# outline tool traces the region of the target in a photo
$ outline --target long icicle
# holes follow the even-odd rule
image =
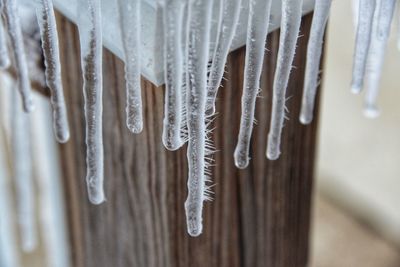
[[[188,180],[187,184],[188,188],[188,196],[185,205],[188,233],[192,236],[197,236],[201,234],[202,230],[202,216],[203,202],[206,198],[206,184],[205,172],[206,164],[205,160],[206,154],[206,122],[205,109],[207,82],[207,69],[209,54],[210,27],[212,0],[190,0],[189,3],[187,57],[187,107],[189,143],[188,144],[187,154],[189,169]]]
[[[377,5],[372,32],[372,37],[367,66],[367,79],[364,112],[365,116],[372,118],[379,116],[379,111],[376,104],[379,92],[379,85],[381,77],[386,48],[390,32],[391,24],[395,7],[396,0],[380,0]]]
[[[12,137],[13,159],[13,166],[16,189],[17,201],[17,213],[18,223],[21,235],[21,242],[23,251],[30,252],[36,248],[37,244],[37,230],[35,214],[35,194],[33,178],[30,132],[30,122],[29,115],[23,112],[19,107],[20,101],[15,90],[11,91],[12,115]]]
[[[126,123],[129,130],[134,133],[140,133],[143,128],[142,108],[141,85],[141,53],[141,14],[141,4],[142,0],[118,0],[118,10],[119,10],[121,34],[124,53],[126,88]]]
[[[363,83],[366,70],[368,54],[370,47],[372,31],[373,18],[376,5],[376,0],[359,0],[359,9],[358,20],[354,58],[352,79],[351,90],[354,93],[360,93],[363,87]]]
[[[249,7],[249,19],[247,27],[246,57],[245,61],[244,80],[243,93],[241,103],[241,115],[240,128],[237,145],[234,154],[235,165],[239,168],[246,168],[249,163],[249,157],[250,143],[253,127],[257,94],[259,93],[260,85],[260,80],[264,58],[265,50],[265,45],[268,32],[271,7],[271,0],[250,0]]]
[[[206,114],[211,115],[215,113],[215,103],[218,90],[224,75],[225,66],[228,54],[231,47],[232,41],[235,35],[239,19],[242,0],[221,0],[223,4],[222,7],[222,18],[219,24],[219,34],[217,37],[217,41],[213,57],[209,78],[207,94],[206,110]]]
[[[102,84],[102,42],[101,19],[101,12],[100,1],[96,0],[81,0],[81,4],[79,8],[80,17],[78,26],[79,30],[81,47],[81,62],[83,74],[84,109],[86,122],[86,143],[87,149],[86,153],[87,174],[86,178],[89,200],[94,204],[99,204],[105,201],[103,179],[104,181],[104,157],[102,127],[102,93],[103,89]]]
[[[164,29],[164,57],[165,79],[165,100],[164,109],[163,132],[162,140],[165,147],[169,150],[176,150],[182,146],[184,142],[181,135],[182,111],[182,88],[183,66],[184,62],[183,58],[182,35],[182,28],[184,9],[184,1],[180,0],[165,0],[163,9]]]
[[[282,0],[282,16],[280,38],[280,44],[278,53],[276,70],[273,87],[272,114],[271,113],[270,131],[268,135],[268,145],[266,155],[268,159],[275,160],[279,158],[280,152],[281,135],[285,117],[285,110],[286,92],[295,53],[297,40],[301,21],[302,9],[303,0]]]
[[[0,21],[0,69],[7,69],[10,65],[10,60],[8,52],[7,44],[7,40],[5,35],[3,22],[1,18]]]
[[[315,98],[319,82],[319,69],[322,51],[324,33],[328,19],[332,0],[316,0],[315,6],[308,44],[304,84],[301,110],[300,115],[300,122],[304,124],[309,124],[313,119],[313,114],[315,102]]]
[[[52,0],[41,0],[37,3],[36,12],[41,35],[42,45],[46,69],[45,71],[46,81],[51,93],[50,99],[53,115],[53,128],[57,141],[61,143],[67,142],[70,136],[68,123],[66,106],[61,78],[61,67],[59,51],[58,36],[57,29]]]
[[[22,101],[22,105],[25,112],[31,112],[34,108],[32,100],[30,82],[24,45],[22,33],[16,0],[2,0],[3,12],[7,26],[7,30],[12,48],[16,66],[16,70],[18,78],[18,85],[19,91],[21,95]]]

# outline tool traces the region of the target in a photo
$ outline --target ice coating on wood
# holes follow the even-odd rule
[[[319,69],[322,51],[323,41],[326,25],[329,15],[332,0],[316,0],[315,6],[308,44],[304,84],[301,110],[300,115],[300,122],[304,124],[309,124],[313,119],[313,114],[316,94],[319,83]]]
[[[268,32],[271,6],[271,0],[250,0],[249,18],[247,31],[246,54],[244,76],[244,80],[243,93],[241,103],[241,113],[240,128],[237,145],[234,154],[235,165],[239,168],[247,168],[249,161],[249,154],[250,144],[253,127],[256,102],[256,98],[260,89],[260,79],[263,65],[265,50],[265,44]]]
[[[10,39],[10,43],[12,47],[16,68],[18,79],[18,88],[21,95],[22,101],[22,105],[25,112],[29,112],[33,110],[34,106],[32,101],[30,81],[28,73],[28,69],[24,47],[24,45],[17,6],[16,0],[2,0],[2,12],[3,12],[7,28],[7,31]]]
[[[219,30],[217,37],[216,44],[214,51],[208,84],[206,107],[206,113],[210,115],[215,113],[215,105],[218,89],[220,85],[223,78],[227,57],[231,47],[232,41],[235,35],[236,29],[238,24],[242,0],[221,0],[222,6],[221,19],[218,26]]]
[[[102,103],[102,44],[101,21],[101,13],[100,2],[97,0],[81,0],[78,11],[79,17],[79,22],[78,26],[79,30],[81,49],[81,60],[83,76],[84,110],[86,123],[86,145],[87,149],[86,153],[87,174],[86,178],[89,200],[94,204],[99,204],[105,201],[103,184],[104,176],[104,165],[102,123],[102,112],[103,108]]]
[[[364,114],[368,117],[374,118],[380,114],[376,104],[379,91],[379,85],[381,77],[386,48],[390,32],[391,24],[395,7],[396,0],[378,0],[374,17],[371,42],[367,66],[366,88]]]
[[[364,78],[366,70],[368,54],[370,47],[372,31],[373,18],[376,5],[376,0],[359,0],[359,9],[358,20],[355,49],[354,54],[354,58],[352,79],[351,90],[354,93],[358,93],[362,91]]]
[[[10,60],[8,52],[7,44],[7,40],[5,35],[3,22],[1,18],[0,20],[0,69],[5,69],[9,67],[10,65]]]
[[[125,65],[126,95],[126,123],[129,130],[134,133],[140,133],[143,129],[142,106],[141,87],[140,64],[140,54],[141,44],[140,40],[141,24],[140,14],[141,8],[141,0],[118,0],[118,7],[120,19],[119,18],[120,23]]]
[[[42,46],[46,69],[45,70],[46,82],[50,90],[50,102],[52,107],[53,117],[53,129],[57,140],[61,143],[67,142],[70,136],[68,123],[66,106],[64,96],[61,75],[61,68],[59,51],[57,27],[54,13],[52,0],[41,0],[36,3],[36,13],[41,34]]]
[[[20,102],[15,90],[11,93],[12,113],[12,140],[13,160],[14,180],[15,178],[17,201],[17,216],[21,240],[22,249],[26,252],[33,251],[37,245],[37,236],[35,212],[35,194],[33,176],[33,171],[31,159],[30,126],[29,116],[20,109]]]
[[[275,160],[279,158],[280,152],[281,135],[284,124],[285,114],[286,91],[294,58],[301,20],[302,10],[302,0],[282,0],[282,16],[280,37],[276,68],[273,86],[273,92],[272,109],[270,127],[270,131],[268,135],[268,145],[266,155],[268,159]]]
[[[206,155],[206,120],[205,111],[207,80],[207,68],[209,55],[209,51],[211,10],[212,0],[189,0],[188,28],[187,59],[187,120],[189,140],[187,154],[189,168],[188,181],[188,196],[185,205],[188,233],[192,236],[197,236],[201,234],[202,230],[202,213],[206,190],[206,177],[205,173],[206,163],[205,159]]]
[[[163,134],[162,138],[164,146],[169,150],[176,150],[182,146],[184,142],[181,135],[182,122],[183,110],[182,104],[183,70],[184,58],[183,60],[182,32],[183,18],[185,5],[183,0],[165,0],[163,4],[164,40],[165,93],[163,129]]]

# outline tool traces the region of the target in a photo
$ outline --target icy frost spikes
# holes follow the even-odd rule
[[[359,7],[358,22],[354,55],[353,71],[352,78],[351,91],[356,94],[361,92],[363,86],[363,82],[366,70],[367,62],[368,55],[370,47],[372,31],[373,20],[376,4],[376,0],[359,0]]]
[[[192,236],[199,236],[202,231],[202,217],[203,203],[205,199],[206,189],[206,177],[205,173],[206,163],[205,157],[206,135],[206,122],[205,109],[207,82],[207,69],[209,54],[210,28],[212,0],[194,0],[189,2],[188,28],[187,59],[187,123],[189,136],[189,140],[187,154],[189,168],[188,180],[187,184],[188,190],[188,196],[185,205],[188,233]]]
[[[80,37],[81,49],[81,61],[84,83],[83,87],[84,99],[84,108],[86,124],[86,145],[87,149],[86,154],[87,173],[86,178],[89,200],[94,204],[100,204],[105,201],[103,179],[104,181],[104,163],[102,127],[102,50],[101,11],[100,2],[97,0],[81,0],[81,4],[78,11],[79,17],[79,21],[78,25]]]
[[[241,113],[240,128],[237,145],[234,154],[235,165],[242,169],[247,167],[249,163],[249,156],[250,142],[253,128],[256,99],[260,86],[260,80],[264,58],[265,48],[265,44],[268,32],[271,7],[271,0],[250,0],[250,10],[249,19],[247,27],[246,57],[245,61],[244,80],[243,93],[241,103]]]
[[[118,7],[120,19],[119,18],[124,54],[126,89],[126,123],[129,130],[134,133],[140,133],[143,128],[142,108],[141,85],[141,69],[140,65],[141,39],[141,20],[140,16],[141,6],[141,0],[118,0]]]
[[[279,47],[276,70],[274,79],[273,90],[272,110],[270,126],[270,131],[268,135],[268,145],[266,155],[268,159],[275,160],[279,158],[280,152],[281,135],[285,116],[285,109],[286,91],[289,79],[296,48],[296,46],[301,20],[303,0],[282,0],[282,17]]]
[[[37,5],[36,12],[41,35],[42,45],[46,69],[45,71],[46,81],[51,93],[50,99],[53,115],[53,127],[56,138],[58,142],[63,143],[67,142],[70,136],[68,123],[66,106],[64,98],[63,88],[61,78],[61,68],[59,50],[58,37],[55,17],[54,13],[52,0],[41,0]]]
[[[308,124],[312,122],[315,102],[315,98],[318,86],[319,72],[320,61],[322,52],[323,40],[326,25],[329,15],[332,0],[316,0],[309,40],[308,44],[305,74],[305,78],[303,92],[302,103],[300,115],[300,122],[304,124]]]
[[[0,69],[7,69],[10,65],[10,60],[8,52],[7,43],[6,37],[4,31],[4,27],[1,17],[0,20]]]
[[[232,41],[235,35],[238,24],[242,0],[222,0],[222,15],[221,20],[219,23],[219,34],[217,37],[217,41],[213,57],[209,78],[207,94],[206,110],[206,114],[210,115],[215,113],[215,105],[217,93],[222,80],[224,74],[225,66],[228,54],[231,47]]]
[[[3,12],[5,19],[7,27],[7,31],[9,36],[11,45],[13,49],[13,53],[15,61],[18,79],[18,85],[19,91],[21,95],[23,108],[25,112],[31,112],[34,108],[32,101],[30,82],[26,58],[22,33],[20,23],[16,0],[2,0],[3,6]]]
[[[162,140],[165,147],[169,150],[176,150],[182,146],[184,142],[181,136],[182,120],[182,108],[182,89],[183,67],[184,61],[183,57],[182,36],[182,29],[184,9],[184,2],[181,0],[165,0],[163,8],[164,30],[164,55],[165,77],[165,98],[164,109],[163,132]]]

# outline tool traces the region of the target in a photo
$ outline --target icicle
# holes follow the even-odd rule
[[[370,47],[372,31],[372,25],[376,4],[376,0],[360,0],[359,4],[358,25],[357,27],[356,42],[354,54],[354,58],[351,90],[353,93],[357,93],[361,92],[366,69],[368,54]]]
[[[332,0],[316,0],[309,40],[307,51],[307,58],[302,103],[300,118],[301,123],[308,124],[312,121],[316,93],[318,85],[320,60],[322,52],[323,40],[326,25],[329,15]]]
[[[367,77],[367,83],[365,99],[365,105],[364,112],[365,116],[372,118],[379,116],[379,111],[376,105],[377,98],[379,93],[379,85],[381,77],[385,53],[394,11],[396,0],[379,0],[375,13],[372,33],[372,37],[368,60]]]
[[[141,20],[140,16],[141,6],[141,0],[118,0],[121,32],[124,53],[126,88],[126,98],[127,96],[126,105],[126,123],[129,130],[134,133],[140,133],[143,128],[142,109],[140,65],[141,39]]]
[[[397,37],[397,49],[400,50],[400,3],[398,3],[397,6],[397,15],[396,13],[397,19],[397,34],[396,39]]]
[[[249,19],[247,27],[246,57],[245,61],[244,84],[241,106],[242,111],[241,116],[240,128],[237,145],[234,154],[235,165],[239,168],[247,168],[249,161],[249,156],[250,142],[253,126],[256,101],[256,98],[260,88],[260,79],[262,71],[265,49],[265,45],[268,32],[271,7],[271,0],[250,0],[249,7]]]
[[[12,118],[12,136],[13,158],[13,165],[15,182],[16,186],[18,223],[20,228],[22,249],[26,252],[32,251],[36,248],[37,242],[36,224],[35,215],[35,207],[34,186],[32,172],[30,134],[30,127],[29,116],[18,108],[20,102],[15,91],[13,91],[11,95],[13,104],[11,113],[15,115]]]
[[[46,68],[45,72],[47,85],[48,85],[51,93],[50,100],[53,113],[53,128],[57,141],[64,143],[68,141],[70,135],[69,131],[66,106],[64,98],[61,76],[61,69],[59,53],[58,35],[52,0],[41,0],[37,3],[36,12],[41,35],[42,45]]]
[[[165,0],[163,9],[164,29],[164,55],[165,77],[165,101],[164,110],[163,133],[163,143],[166,148],[170,150],[175,150],[181,147],[184,142],[181,137],[182,109],[182,94],[183,60],[182,33],[182,29],[184,9],[184,1],[180,0]]]
[[[10,65],[10,61],[8,53],[7,42],[6,37],[4,31],[4,26],[2,21],[0,17],[0,69],[7,69]]]
[[[103,184],[104,176],[104,163],[102,127],[102,46],[101,19],[101,12],[100,1],[96,0],[81,0],[81,5],[78,5],[79,9],[80,18],[78,26],[79,30],[81,47],[81,60],[84,83],[84,95],[86,127],[86,139],[87,153],[86,157],[87,173],[86,177],[89,199],[94,204],[99,204],[105,201]]]
[[[28,74],[28,70],[22,34],[19,17],[16,0],[2,0],[3,6],[3,13],[6,21],[7,29],[13,51],[16,67],[18,78],[18,83],[19,91],[21,95],[22,99],[22,104],[25,112],[29,112],[33,110],[34,106],[33,107],[31,92],[29,75]]]
[[[206,108],[206,112],[209,116],[215,113],[215,104],[217,93],[223,77],[226,62],[229,51],[231,47],[232,41],[235,35],[236,29],[238,24],[241,6],[241,0],[221,0],[222,4],[222,15],[221,20],[219,23],[219,34],[217,37],[217,41],[216,46],[214,52],[209,78],[207,96]]]
[[[187,61],[187,108],[189,141],[187,155],[189,167],[188,188],[188,197],[185,204],[188,232],[191,236],[197,236],[201,234],[202,230],[202,217],[203,201],[205,200],[206,186],[205,170],[206,166],[205,158],[206,154],[206,126],[205,109],[207,82],[207,69],[209,54],[210,27],[212,0],[191,0],[189,3],[188,28]]]
[[[296,45],[301,21],[303,0],[282,0],[282,16],[280,38],[280,44],[278,54],[276,70],[274,79],[273,90],[272,110],[270,127],[270,131],[268,137],[267,158],[271,160],[277,160],[280,154],[280,148],[281,136],[285,115],[285,110],[286,90],[295,53]]]

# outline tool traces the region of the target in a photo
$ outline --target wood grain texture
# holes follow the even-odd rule
[[[125,126],[125,97],[123,63],[106,50],[104,53],[104,130],[106,203],[100,206],[92,206],[87,199],[85,179],[85,156],[83,98],[77,29],[68,21],[58,14],[59,33],[62,55],[63,79],[71,129],[71,139],[68,144],[60,146],[65,187],[73,266],[78,267],[239,267],[301,267],[307,265],[311,199],[317,123],[303,127],[298,121],[301,99],[307,40],[311,19],[311,14],[304,17],[293,70],[288,90],[290,98],[287,103],[291,120],[287,121],[283,133],[282,157],[276,161],[267,161],[265,153],[271,106],[271,91],[279,40],[279,31],[269,35],[262,81],[262,97],[257,100],[257,125],[254,130],[251,149],[252,161],[247,170],[239,170],[233,166],[233,152],[236,144],[239,125],[245,49],[240,49],[230,54],[227,66],[227,79],[219,93],[213,139],[218,150],[214,157],[217,165],[213,168],[214,202],[205,204],[204,217],[204,233],[198,238],[190,238],[186,232],[184,204],[187,194],[186,182],[187,172],[186,147],[177,152],[168,152],[161,143],[164,91],[147,81],[142,82],[145,128],[140,135],[132,135]]]

